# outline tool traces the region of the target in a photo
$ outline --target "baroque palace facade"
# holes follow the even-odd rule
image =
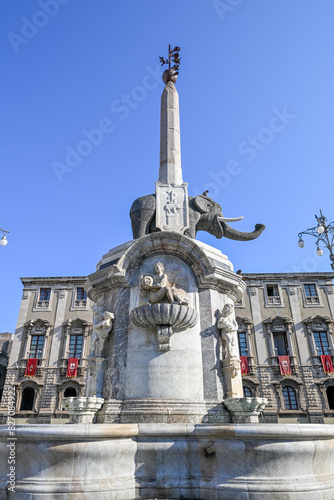
[[[334,350],[333,337],[334,312],[333,273],[275,274],[242,274],[248,290],[234,308],[238,325],[239,350],[242,362],[244,397],[267,397],[268,403],[261,418],[263,422],[287,422],[334,423],[334,375],[332,371]],[[68,416],[61,403],[62,397],[71,396],[84,396],[87,376],[87,359],[89,352],[93,321],[92,302],[87,298],[84,288],[86,277],[62,277],[58,278],[22,278],[23,294],[16,330],[14,336],[0,408],[0,422],[5,423],[7,419],[9,398],[14,386],[16,395],[16,423],[50,423],[68,422]],[[219,336],[216,329],[213,334]]]

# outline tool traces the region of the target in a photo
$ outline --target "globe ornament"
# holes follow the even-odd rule
[[[174,84],[176,83],[177,79],[177,75],[174,69],[167,69],[163,72],[162,79],[165,84],[166,84],[170,81]]]

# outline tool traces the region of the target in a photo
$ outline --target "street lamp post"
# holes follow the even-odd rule
[[[320,246],[320,241],[328,249],[331,261],[331,266],[334,271],[334,255],[333,251],[334,237],[334,222],[327,224],[327,219],[320,209],[320,216],[315,215],[318,225],[314,227],[301,232],[298,235],[299,239],[298,244],[300,248],[303,248],[305,244],[302,235],[306,234],[313,236],[318,240],[316,242],[317,248],[316,252],[318,256],[323,255],[323,251]]]
[[[0,231],[2,231],[3,235],[2,239],[0,241],[0,245],[2,246],[6,246],[8,242],[6,236],[10,231],[7,231],[0,228]]]

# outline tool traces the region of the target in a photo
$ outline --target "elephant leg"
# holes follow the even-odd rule
[[[154,212],[150,210],[142,210],[136,211],[131,213],[131,221],[133,236],[134,239],[137,239],[149,234],[149,227],[154,215]]]

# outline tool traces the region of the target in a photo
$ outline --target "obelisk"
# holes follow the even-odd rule
[[[181,161],[180,129],[179,110],[179,99],[177,91],[175,87],[178,72],[171,68],[171,59],[176,57],[179,62],[178,50],[169,48],[169,61],[164,60],[165,64],[169,63],[169,69],[164,72],[162,77],[165,85],[161,98],[160,143],[160,154],[159,179],[156,185],[156,224],[159,229],[183,233],[189,226],[187,183],[183,183]]]
[[[172,80],[168,79],[161,97],[160,141],[160,156],[159,183],[178,186],[183,184],[182,176],[181,159],[180,131],[179,108],[179,100],[177,91]]]

